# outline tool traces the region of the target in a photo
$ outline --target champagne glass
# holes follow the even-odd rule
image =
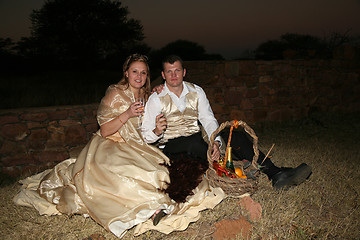
[[[140,102],[140,104],[138,108],[139,110],[143,110],[144,108],[145,103],[145,99],[142,97],[140,97],[135,100],[138,102]],[[142,115],[141,113],[138,117],[138,129],[142,128],[141,127],[142,119]]]

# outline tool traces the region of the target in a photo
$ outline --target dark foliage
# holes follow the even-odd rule
[[[338,47],[348,42],[349,38],[348,32],[344,33],[332,33],[329,37],[322,39],[318,37],[306,34],[287,33],[282,35],[279,40],[270,40],[263,43],[259,45],[255,51],[255,58],[258,59],[270,60],[285,59],[327,59],[332,58],[333,51]]]
[[[180,56],[184,61],[209,60],[223,60],[224,58],[219,54],[207,54],[205,48],[198,43],[186,40],[178,40],[169,43],[162,48],[157,50],[150,51],[150,67],[152,70],[152,79],[155,79],[155,77],[159,76],[162,69],[161,63],[164,58],[169,55],[175,54]]]
[[[168,166],[169,171],[170,175],[170,183],[168,187],[165,192],[169,194],[170,198],[178,202],[185,202],[186,197],[193,194],[192,190],[196,188],[202,180],[202,176],[206,171],[208,167],[208,162],[206,159],[204,160],[186,153],[177,153],[167,156],[170,158],[171,166]]]
[[[19,43],[19,53],[26,58],[35,59],[43,66],[51,66],[64,69],[75,68],[89,68],[98,67],[102,65],[106,66],[114,62],[118,63],[123,61],[126,56],[133,52],[148,52],[150,48],[141,42],[144,38],[143,31],[143,27],[138,20],[130,19],[126,16],[129,14],[127,7],[123,7],[120,1],[100,0],[47,0],[40,10],[33,10],[30,16],[32,24],[30,38],[23,38]]]

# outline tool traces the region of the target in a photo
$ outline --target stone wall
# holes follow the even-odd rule
[[[232,119],[242,120],[250,124],[263,121],[278,121],[296,119],[307,116],[313,111],[328,112],[352,112],[360,110],[360,62],[335,60],[328,61],[320,60],[313,60],[309,61],[299,60],[286,61],[224,61],[186,62],[187,72],[187,80],[203,87],[209,99],[216,117],[220,123]]]
[[[51,167],[61,161],[70,157],[72,153],[78,153],[85,145],[98,128],[96,120],[96,112],[98,104],[91,105],[65,106],[8,110],[0,110],[0,154],[1,158],[0,167],[0,174],[4,174],[14,176],[25,176]]]
[[[326,112],[360,112],[360,63],[354,61],[332,60],[314,60],[308,61],[292,60],[290,61],[216,61],[186,62],[187,73],[186,80],[197,84],[203,87],[212,106],[215,115],[219,122],[236,119],[252,124],[263,121],[281,121],[305,117],[315,111]],[[80,151],[98,128],[95,115],[98,104],[92,105],[21,109],[0,111],[0,174],[23,176],[46,169]],[[158,79],[154,84],[160,83],[162,79]]]

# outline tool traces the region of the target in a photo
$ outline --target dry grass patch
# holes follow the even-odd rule
[[[346,116],[327,116],[321,115],[299,121],[290,122],[279,124],[263,124],[254,128],[260,140],[260,147],[265,153],[275,142],[275,146],[272,152],[272,159],[277,165],[294,167],[304,162],[312,166],[313,174],[306,183],[286,191],[275,191],[265,176],[261,175],[259,179],[259,189],[252,195],[253,199],[261,204],[263,209],[263,218],[254,224],[252,239],[260,239],[264,237],[268,239],[360,239],[360,201],[359,197],[360,187],[360,150],[359,146],[360,126],[360,113]],[[107,239],[116,239],[112,234],[107,232],[91,219],[80,216],[39,216],[35,209],[13,205],[12,199],[20,187],[16,182],[0,187],[0,207],[1,211],[0,222],[0,233],[2,239],[84,239],[95,233],[101,234]],[[211,235],[214,230],[213,223],[223,219],[235,219],[241,212],[237,199],[227,198],[213,210],[203,211],[200,220],[190,225],[187,230],[166,235],[155,231],[150,231],[137,237],[133,237],[133,230],[129,231],[123,239],[211,239]]]

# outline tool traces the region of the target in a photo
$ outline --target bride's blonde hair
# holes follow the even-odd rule
[[[123,65],[123,76],[120,82],[121,85],[125,85],[127,89],[129,87],[129,83],[128,78],[125,73],[130,67],[132,63],[137,62],[141,62],[145,63],[147,70],[147,76],[146,81],[142,88],[141,87],[142,95],[143,93],[146,100],[149,96],[151,88],[150,79],[150,71],[148,63],[148,59],[147,56],[139,54],[131,54],[126,60]]]

